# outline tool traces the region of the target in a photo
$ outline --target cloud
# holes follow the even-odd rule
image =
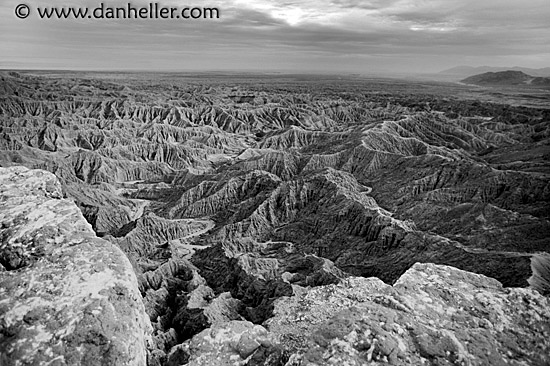
[[[25,65],[29,67],[95,68],[234,69],[257,69],[268,68],[290,70],[362,71],[388,67],[397,70],[428,71],[466,62],[476,64],[516,64],[523,59],[525,66],[538,67],[548,66],[547,51],[550,47],[549,7],[546,0],[527,0],[523,2],[512,0],[463,0],[459,2],[446,0],[295,0],[214,0],[197,2],[200,6],[219,7],[221,18],[213,20],[39,20],[34,15],[25,20],[16,19],[12,11],[19,1],[7,0],[0,7],[0,64]],[[55,0],[35,0],[33,6],[75,5],[75,1]],[[76,4],[95,7],[102,1],[84,0]],[[182,6],[181,0],[167,0],[160,3],[170,6]],[[121,1],[103,1],[107,4],[121,6]],[[131,2],[136,6],[149,4],[142,0]]]

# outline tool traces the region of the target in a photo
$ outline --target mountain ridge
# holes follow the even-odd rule
[[[521,71],[507,70],[506,71],[492,72],[488,72],[471,76],[460,81],[467,84],[494,86],[526,86],[545,88],[550,88],[550,77],[535,77],[527,74]]]
[[[530,75],[541,77],[550,77],[550,67],[538,68],[532,68],[516,66],[510,67],[479,66],[477,67],[463,65],[465,66],[458,66],[443,70],[437,73],[444,75],[454,75],[458,76],[467,77],[488,72],[498,72],[510,70],[515,71],[520,71]]]

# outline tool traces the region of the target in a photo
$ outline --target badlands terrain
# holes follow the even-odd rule
[[[361,365],[365,364],[420,365],[542,365],[550,363],[550,283],[550,91],[542,89],[492,88],[445,83],[347,77],[289,75],[78,73],[66,72],[18,73],[0,72],[0,304],[0,364],[173,365]]]

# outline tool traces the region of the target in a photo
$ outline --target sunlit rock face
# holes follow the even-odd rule
[[[45,364],[76,365],[116,364],[125,365],[146,365],[147,343],[150,339],[151,326],[141,299],[136,276],[128,259],[119,248],[107,241],[98,238],[74,202],[62,198],[61,186],[53,174],[39,170],[30,170],[24,167],[0,168],[0,216],[2,240],[0,250],[0,326],[2,330],[0,341],[2,365],[32,365]]]
[[[550,309],[548,299],[531,289],[513,288],[505,289],[499,282],[487,277],[446,266],[427,264],[414,264],[392,287],[375,278],[351,277],[336,285],[324,286],[303,290],[292,297],[282,298],[275,303],[274,316],[264,324],[271,334],[291,355],[289,365],[368,365],[372,364],[413,365],[429,364],[438,365],[462,364],[467,365],[539,365],[550,363]]]
[[[0,166],[38,169],[24,175],[32,181],[51,182],[55,215],[37,221],[32,230],[45,230],[56,238],[57,230],[81,230],[99,256],[125,254],[120,270],[127,271],[129,262],[135,277],[122,297],[136,295],[136,306],[144,311],[152,326],[143,325],[143,336],[152,335],[146,353],[149,366],[212,361],[199,355],[203,351],[216,358],[216,344],[229,352],[228,358],[251,364],[286,362],[292,357],[321,365],[328,362],[318,352],[339,353],[332,338],[325,341],[316,336],[305,343],[316,352],[306,353],[279,337],[283,332],[267,325],[282,315],[278,299],[296,299],[309,293],[325,296],[315,288],[348,291],[399,292],[404,279],[420,267],[414,263],[434,263],[437,267],[423,267],[418,276],[427,271],[464,273],[464,284],[456,278],[444,283],[450,292],[475,297],[475,273],[500,282],[505,287],[532,287],[544,295],[549,292],[550,192],[549,166],[550,102],[540,91],[488,93],[466,86],[351,77],[182,75],[50,74],[45,76],[0,73]],[[418,334],[434,327],[422,319],[430,315],[419,306],[403,316],[402,328],[410,323],[418,327],[394,339],[406,356],[396,361],[391,342],[379,347],[373,343],[375,328],[365,340],[365,350],[348,337],[341,346],[353,353],[348,362],[430,362],[485,362],[474,349],[465,353],[466,343],[453,329],[455,321],[439,324],[454,335],[434,333],[420,340]],[[51,243],[35,237],[4,245],[0,255],[6,290],[15,291],[30,269],[44,265]],[[514,360],[516,347],[502,344],[503,337],[489,329],[476,339],[506,360]],[[2,229],[10,238],[21,223],[14,218],[41,212],[25,205],[24,198],[11,208]],[[535,363],[540,339],[529,335],[535,328],[524,327],[526,338],[536,343],[517,358]],[[349,309],[349,315],[362,331],[375,327],[364,312]],[[255,350],[250,354],[241,352],[216,334],[231,334]],[[424,291],[442,305],[432,310],[457,309],[450,296]],[[21,296],[30,298],[37,287],[8,294],[4,304],[11,304]],[[490,296],[509,296],[497,284],[489,290]],[[52,340],[63,335],[52,330],[37,337]],[[1,342],[11,342],[13,329],[7,327]],[[71,258],[52,260],[51,271]],[[64,235],[57,250],[70,251]],[[116,272],[102,283],[107,286],[118,278]],[[271,336],[267,336],[253,325],[263,324]],[[506,336],[523,347],[520,335]],[[450,345],[437,348],[439,335]],[[508,311],[526,313],[531,305]],[[210,345],[194,338],[199,334],[207,338]],[[46,171],[54,174],[60,183],[53,183]],[[28,356],[11,353],[14,361]],[[432,342],[437,350],[422,349]],[[270,345],[257,346],[264,337]],[[38,192],[51,192],[46,184]]]

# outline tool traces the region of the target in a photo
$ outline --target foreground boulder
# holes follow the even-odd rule
[[[61,187],[55,176],[48,172],[20,167],[0,168],[0,365],[7,365],[145,365],[147,345],[151,327],[142,302],[136,277],[129,261],[122,251],[107,241],[97,238],[77,207],[73,202],[62,198]]]
[[[275,302],[274,317],[263,324],[291,355],[288,365],[364,365],[371,364],[418,365],[548,365],[550,361],[550,309],[548,299],[531,289],[505,288],[496,280],[447,266],[416,263],[392,287],[375,278],[350,277],[338,284],[300,290],[295,288],[296,296],[281,298]]]
[[[200,366],[224,366],[245,365],[284,366],[286,359],[283,350],[275,341],[273,335],[269,334],[265,328],[247,321],[238,321],[234,320],[223,324],[216,325],[204,330],[196,335],[184,345],[190,354],[189,365]]]

